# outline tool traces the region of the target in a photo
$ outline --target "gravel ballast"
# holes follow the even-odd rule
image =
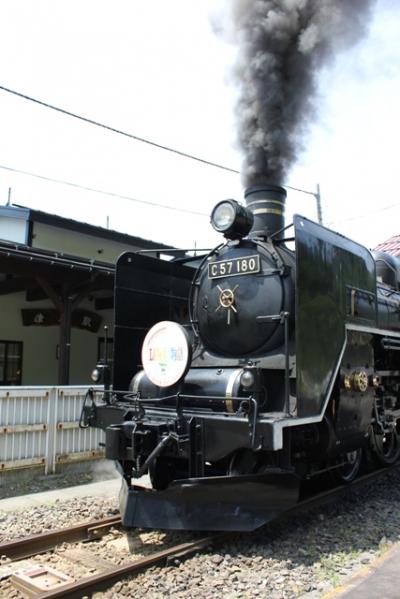
[[[190,599],[194,596],[206,599],[245,599],[255,597],[274,599],[317,599],[344,581],[352,574],[369,564],[400,538],[400,471],[395,470],[330,505],[292,518],[285,522],[265,527],[255,533],[238,535],[231,541],[168,567],[151,569],[133,578],[120,581],[108,591],[94,595],[95,599],[125,597],[156,599],[172,596],[177,599]],[[9,514],[0,514],[0,541],[91,519],[114,515],[117,511],[117,499],[85,497],[70,501],[57,500],[54,504]],[[167,533],[159,531],[136,531],[130,533],[115,531],[92,548],[99,557],[118,564],[192,537],[189,533]],[[6,597],[21,597],[6,580],[0,583],[0,595]],[[56,568],[63,564],[62,557],[55,555],[53,561]]]

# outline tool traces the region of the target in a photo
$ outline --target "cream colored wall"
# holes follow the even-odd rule
[[[22,385],[48,385],[57,384],[58,364],[56,356],[56,349],[59,342],[59,326],[44,327],[36,326],[22,326],[21,308],[50,308],[54,307],[50,301],[25,302],[25,292],[13,294],[0,296],[0,339],[18,341],[23,341],[23,348]],[[112,310],[103,310],[98,312],[102,318],[102,323],[98,333],[93,333],[83,330],[72,328],[71,339],[70,384],[90,384],[90,373],[94,367],[97,359],[97,349],[98,337],[104,336],[103,327],[106,323],[112,336]],[[94,311],[94,303],[87,300],[79,304],[80,308]]]
[[[133,251],[137,248],[113,241],[60,228],[40,223],[35,222],[33,226],[33,232],[32,247],[50,250],[64,253],[84,258],[97,260],[114,264],[121,253],[128,251]]]
[[[21,218],[13,218],[8,216],[6,217],[0,217],[0,239],[8,241],[12,241],[17,243],[26,244],[27,242],[27,235],[28,225],[27,221]]]

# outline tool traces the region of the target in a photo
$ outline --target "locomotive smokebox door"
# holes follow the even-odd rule
[[[189,291],[194,272],[193,268],[179,264],[128,252],[121,255],[116,266],[115,291],[114,301],[115,309],[114,338],[114,356],[113,389],[128,389],[130,381],[140,367],[142,345],[146,334],[153,325],[160,321],[168,321],[183,322],[188,321],[187,308]]]

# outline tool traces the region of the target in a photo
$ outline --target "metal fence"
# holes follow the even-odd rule
[[[104,457],[104,451],[99,445],[104,442],[104,432],[98,429],[79,429],[79,418],[87,388],[72,386],[65,387],[0,387],[0,472],[32,467],[42,465],[46,474],[54,473],[58,465]]]

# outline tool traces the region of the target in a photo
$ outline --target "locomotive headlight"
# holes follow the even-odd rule
[[[94,383],[95,383],[99,382],[101,375],[100,369],[96,368],[91,372],[91,378]]]
[[[220,201],[214,208],[211,214],[211,223],[214,229],[230,239],[237,239],[246,236],[250,231],[253,224],[253,215],[251,211],[234,200],[229,200]]]
[[[252,387],[255,381],[254,373],[250,370],[244,370],[240,378],[240,382],[243,388],[248,388]]]
[[[230,228],[234,222],[236,213],[234,205],[231,201],[223,201],[216,205],[211,215],[211,222],[213,226],[216,230],[220,232],[224,232]]]

